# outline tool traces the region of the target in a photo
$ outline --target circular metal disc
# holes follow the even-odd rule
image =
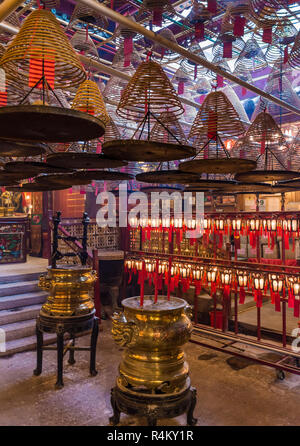
[[[282,182],[278,183],[278,186],[283,186],[292,187],[296,190],[300,190],[300,177],[299,179],[295,179]]]
[[[218,189],[218,190],[222,189],[222,191],[225,186],[237,184],[235,183],[237,182],[228,180],[229,181],[223,180],[198,180],[198,181],[188,186],[189,191],[191,189],[200,191],[203,190],[208,190],[206,191],[213,190]]]
[[[105,142],[102,147],[105,155],[114,159],[133,161],[153,161],[155,162],[176,160],[190,157],[195,155],[195,148],[190,146],[152,141],[138,140],[130,140],[114,140]]]
[[[36,183],[40,185],[63,186],[69,187],[77,185],[86,185],[90,183],[90,179],[85,179],[81,177],[77,178],[71,173],[72,174],[59,173],[55,173],[57,174],[47,174],[41,175],[35,178]]]
[[[5,164],[5,171],[12,173],[18,173],[19,175],[23,175],[22,178],[26,178],[34,176],[43,173],[63,173],[72,172],[72,170],[66,168],[53,166],[43,162],[21,161],[12,161],[14,162],[9,162]]]
[[[162,191],[170,192],[174,192],[183,190],[179,187],[173,186],[146,186],[140,188],[140,191],[145,193],[158,192],[164,192]]]
[[[2,183],[14,181],[12,182],[17,182],[22,179],[24,179],[24,174],[18,173],[10,172],[3,170],[1,170],[0,173],[0,182]]]
[[[44,144],[35,142],[30,143],[25,141],[21,142],[0,139],[0,156],[23,157],[43,155],[46,151],[46,147]]]
[[[271,192],[271,187],[269,184],[263,183],[237,183],[229,185],[224,185],[223,191],[235,193],[265,193]]]
[[[161,170],[157,171],[142,173],[136,175],[136,180],[138,181],[150,183],[171,184],[187,184],[199,181],[199,175],[191,173],[187,173],[176,170]]]
[[[300,177],[300,173],[286,170],[257,170],[254,171],[239,173],[235,176],[235,180],[245,182],[261,182],[286,180],[295,178]]]
[[[240,172],[248,171],[256,167],[256,162],[252,160],[241,159],[237,158],[220,158],[218,159],[208,159],[192,160],[184,162],[179,164],[179,169],[185,172],[204,173],[216,173],[226,174]]]
[[[101,137],[105,131],[105,124],[99,119],[91,115],[76,110],[42,105],[21,105],[19,106],[6,106],[0,108],[0,134],[2,138],[16,140],[55,142],[64,142],[83,141],[95,139]]]
[[[51,154],[47,156],[47,162],[54,166],[68,166],[69,168],[80,169],[88,169],[92,168],[94,169],[101,168],[99,169],[108,168],[116,168],[125,166],[129,163],[114,159],[110,159],[100,154],[93,153],[89,153],[81,152],[83,153],[71,152],[62,152],[58,153]]]
[[[130,180],[134,178],[134,176],[127,173],[126,173],[115,171],[93,170],[88,170],[90,171],[80,171],[73,174],[72,173],[72,178],[80,180],[81,179],[89,181],[89,182],[94,180],[97,181],[104,181],[102,180],[110,181],[108,180],[115,181],[119,181]]]
[[[7,187],[7,190],[13,192],[36,192],[58,190],[68,189],[71,186],[67,186],[49,185],[43,185],[35,183],[27,183],[29,184],[25,184],[22,186],[11,186]]]

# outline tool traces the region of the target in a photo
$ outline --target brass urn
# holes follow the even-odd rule
[[[144,305],[140,307],[140,297],[131,297],[123,300],[124,312],[113,316],[113,325],[112,332],[114,340],[118,345],[126,347],[119,368],[119,376],[117,382],[117,386],[151,394],[170,394],[180,392],[189,387],[190,383],[188,378],[189,368],[184,356],[183,345],[188,342],[192,329],[192,324],[190,320],[190,306],[182,299],[173,296],[169,302],[165,296],[158,296],[158,301],[154,303],[154,296],[149,295],[144,297]]]
[[[96,272],[89,267],[78,265],[61,265],[56,268],[48,267],[48,271],[46,275],[41,275],[39,281],[39,287],[50,292],[45,304],[42,307],[40,314],[52,317],[60,317],[69,318],[87,315],[94,313],[93,290],[94,283],[97,279]]]

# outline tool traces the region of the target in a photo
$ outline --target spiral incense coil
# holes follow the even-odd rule
[[[299,31],[295,39],[295,41],[290,53],[289,57],[288,62],[291,67],[299,69],[300,63],[300,31]]]
[[[141,120],[141,113],[149,111],[157,115],[167,111],[172,112],[176,118],[184,113],[184,109],[177,95],[173,86],[161,66],[157,63],[149,60],[141,63],[132,78],[128,83],[121,96],[119,104],[116,111],[118,115],[124,118],[132,120]]]
[[[256,117],[244,136],[244,140],[246,144],[253,142],[260,143],[265,142],[266,145],[275,143],[276,144],[285,144],[286,142],[281,130],[273,118],[269,113],[265,112],[260,112]]]
[[[31,13],[25,20],[22,25],[19,32],[7,47],[5,52],[2,57],[0,66],[4,69],[7,74],[13,76],[17,69],[21,83],[30,87],[34,87],[44,74],[49,85],[53,88],[65,89],[79,85],[86,79],[86,74],[78,57],[63,31],[59,22],[51,12],[46,10],[37,9]]]
[[[73,48],[80,52],[83,52],[86,56],[99,58],[97,57],[99,57],[97,48],[96,47],[92,39],[85,30],[80,29],[75,32],[70,41],[71,44]]]
[[[106,126],[104,137],[104,142],[111,140],[117,139],[121,139],[121,135],[119,130],[117,126],[113,120],[111,118]]]
[[[244,46],[235,63],[235,69],[242,71],[255,71],[265,69],[268,65],[265,56],[257,42],[253,37],[247,41]]]
[[[289,11],[285,8],[290,5],[289,0],[250,0],[250,14],[253,22],[262,27],[266,27],[274,25],[279,23],[290,15]]]
[[[178,54],[173,52],[174,51],[163,46],[158,42],[154,42],[152,49],[155,57],[157,52],[158,53],[159,61],[160,63],[164,63],[168,61],[172,61],[173,60],[178,59]],[[158,33],[158,35],[168,40],[173,43],[177,44],[177,41],[175,36],[173,32],[168,28],[162,28]]]
[[[150,140],[163,142],[174,143],[178,143],[185,144],[187,143],[185,135],[181,126],[177,119],[173,115],[171,112],[165,112],[160,115],[159,120],[155,122],[150,134]]]
[[[131,28],[130,28],[126,25],[120,24],[119,26],[119,30],[120,34],[124,39],[131,38],[135,37],[137,34],[138,33]],[[136,21],[133,15],[129,15],[131,16],[127,16],[128,20],[133,21],[131,22],[136,22]]]
[[[209,139],[210,135],[218,133],[223,133],[227,136],[237,136],[244,133],[244,127],[240,119],[238,114],[225,94],[219,90],[208,94],[205,99],[195,119],[189,134],[189,138],[198,138],[199,136],[203,136],[207,139]]]
[[[77,91],[74,99],[72,105],[72,109],[87,113],[96,117],[102,121],[106,125],[109,121],[109,117],[106,111],[105,105],[103,100],[102,95],[98,86],[94,81],[89,80],[85,80],[79,87]]]
[[[84,4],[78,2],[75,7],[70,18],[69,24],[68,27],[72,27],[74,23],[78,20],[97,26],[101,28],[106,29],[108,28],[108,22],[107,18],[99,13],[98,13],[94,10],[96,9],[90,8]]]

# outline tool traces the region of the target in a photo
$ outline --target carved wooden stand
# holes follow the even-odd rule
[[[196,403],[196,389],[191,386],[188,380],[188,387],[177,393],[167,394],[151,394],[134,390],[123,386],[118,379],[116,386],[111,391],[111,403],[113,410],[113,415],[109,420],[111,424],[115,426],[119,423],[121,412],[131,415],[147,418],[148,426],[156,426],[157,419],[162,418],[173,418],[187,412],[187,425],[194,426],[198,420],[193,417],[193,413]]]
[[[95,367],[96,357],[96,348],[99,328],[98,325],[98,318],[94,315],[95,313],[83,316],[69,318],[57,317],[51,317],[43,315],[41,311],[36,324],[37,348],[37,366],[33,373],[37,376],[42,373],[43,351],[46,350],[57,350],[57,381],[55,385],[55,389],[60,389],[64,386],[63,379],[63,359],[66,353],[69,351],[69,358],[68,363],[72,365],[75,364],[74,351],[90,351],[90,372],[91,376],[97,376],[97,371]],[[76,335],[88,330],[91,330],[91,338],[90,347],[75,347],[75,341]],[[56,333],[57,337],[57,347],[43,345],[43,332],[48,333]],[[65,346],[64,337],[65,332],[70,334],[70,340]]]

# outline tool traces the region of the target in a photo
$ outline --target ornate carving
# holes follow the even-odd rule
[[[135,337],[137,330],[135,323],[127,321],[125,315],[122,313],[114,313],[112,320],[113,325],[112,329],[112,333],[115,343],[123,347],[128,346],[134,342]]]

